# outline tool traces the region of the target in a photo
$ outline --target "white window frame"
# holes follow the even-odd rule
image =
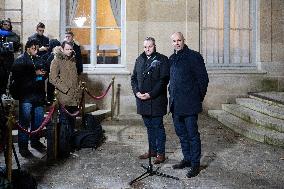
[[[121,32],[121,43],[120,50],[121,56],[119,64],[97,64],[97,53],[96,32],[97,28],[112,28],[110,27],[96,27],[96,0],[91,0],[91,15],[90,13],[91,21],[91,26],[89,27],[80,27],[83,28],[89,28],[91,29],[90,36],[90,64],[83,64],[84,70],[84,72],[91,72],[110,73],[110,72],[109,68],[115,68],[113,71],[120,73],[121,72],[125,72],[126,64],[126,0],[121,0],[121,26],[115,28],[120,28]],[[60,11],[61,13],[60,18],[61,16],[60,25],[60,36],[61,42],[64,38],[64,36],[66,29],[66,0],[62,0],[60,1],[61,5],[61,9]]]
[[[223,62],[222,64],[214,63],[206,64],[207,67],[222,67],[226,68],[241,67],[256,67],[259,54],[257,53],[258,40],[259,36],[258,32],[259,30],[257,29],[259,25],[258,23],[259,17],[258,12],[259,8],[259,4],[258,0],[251,0],[251,4],[250,11],[252,17],[251,24],[252,36],[251,41],[250,54],[251,60],[249,64],[239,63],[241,64],[234,64],[230,63],[230,0],[223,0],[224,9],[223,20],[224,18],[223,33],[224,31],[223,40]],[[202,20],[200,16],[200,24],[202,24]],[[200,37],[200,46],[201,44],[202,46],[202,41]],[[199,8],[202,10],[202,7]],[[201,34],[200,32],[200,36],[202,36]]]

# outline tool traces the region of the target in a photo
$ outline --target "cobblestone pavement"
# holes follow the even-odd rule
[[[186,170],[174,170],[170,167],[181,160],[182,156],[178,139],[174,131],[170,117],[166,117],[165,124],[167,134],[166,153],[168,158],[164,164],[160,167],[159,171],[180,178],[179,180],[153,175],[134,183],[131,187],[129,184],[130,181],[146,171],[139,165],[143,164],[147,166],[148,160],[140,160],[136,157],[147,150],[147,140],[146,131],[141,121],[135,116],[129,116],[131,120],[113,121],[107,121],[103,123],[107,138],[106,142],[96,150],[88,149],[83,149],[74,153],[71,158],[59,161],[51,165],[45,163],[44,158],[40,159],[43,155],[33,151],[32,152],[39,158],[35,160],[27,160],[20,158],[23,169],[29,170],[38,180],[38,188],[43,189],[51,188],[66,189],[124,189],[131,188],[140,189],[145,188],[149,189],[164,188],[170,189],[189,188],[237,188],[266,188],[284,188],[284,149],[279,147],[271,146],[250,140],[240,136],[230,130],[223,127],[220,123],[204,114],[199,115],[199,124],[202,141],[202,160],[201,158],[202,170],[198,176],[190,179],[186,178]],[[154,165],[154,170],[158,167]]]

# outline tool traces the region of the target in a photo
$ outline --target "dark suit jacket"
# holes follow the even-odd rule
[[[170,83],[169,87],[170,101],[169,103],[171,112],[178,115],[192,115],[197,114],[202,111],[202,102],[206,94],[209,81],[207,71],[202,56],[197,52],[190,49],[186,46],[180,51],[171,55],[169,59],[171,67],[170,68]]]
[[[144,52],[136,60],[135,65],[131,79],[131,83],[133,92],[136,97],[137,111],[138,114],[152,116],[164,116],[167,112],[167,102],[168,104],[167,95],[167,86],[169,78],[169,66],[167,57],[159,53],[153,53],[151,57],[148,60]],[[147,100],[140,100],[135,94],[138,92],[144,93],[148,92],[151,98]]]

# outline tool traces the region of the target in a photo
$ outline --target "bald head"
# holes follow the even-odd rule
[[[178,51],[182,50],[183,49],[185,44],[184,42],[185,40],[183,34],[180,32],[177,32],[173,33],[171,37],[172,41],[172,44],[175,50]]]
[[[180,32],[174,32],[171,36],[171,38],[173,38],[177,36],[184,40],[184,37],[182,33]]]

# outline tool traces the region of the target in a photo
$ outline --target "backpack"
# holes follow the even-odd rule
[[[79,130],[74,132],[71,137],[72,144],[72,148],[78,150],[79,150],[82,148],[95,148],[95,149],[102,143],[105,138],[104,136],[104,132],[100,123],[94,116],[90,114],[86,114],[85,117],[85,128],[84,126],[83,130]]]

